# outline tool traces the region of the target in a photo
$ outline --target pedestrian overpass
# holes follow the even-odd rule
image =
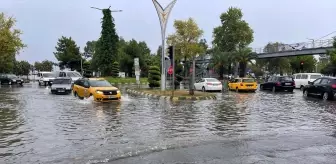
[[[259,48],[253,49],[253,51],[256,55],[256,58],[259,59],[269,58],[284,57],[298,56],[309,55],[317,55],[326,54],[329,50],[333,50],[333,44],[334,40],[333,39],[330,39],[326,40],[322,40],[310,42],[304,42],[292,44],[280,44],[275,47]],[[213,60],[212,59],[208,57],[209,58],[198,59],[196,60],[196,64],[202,64],[209,63]]]
[[[270,47],[264,48],[254,49],[254,51],[257,55],[257,57],[255,58],[261,59],[266,58],[287,57],[295,56],[312,55],[317,55],[326,54],[328,51],[333,49],[333,44],[334,40],[333,39],[329,39],[327,40],[322,40],[310,42],[306,42],[291,44],[285,44],[277,45],[277,47]],[[269,51],[272,50],[274,51]]]

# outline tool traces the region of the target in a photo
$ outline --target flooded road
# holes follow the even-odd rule
[[[218,95],[218,100],[174,103],[158,100],[128,96],[123,88],[122,92],[123,96],[121,102],[105,104],[95,103],[91,100],[79,100],[71,95],[50,95],[48,89],[39,87],[34,84],[28,84],[23,87],[0,87],[0,163],[46,163],[51,164],[85,163],[89,164],[120,163],[167,163],[171,164],[184,163],[290,163],[336,163],[336,102],[324,101],[312,98],[304,99],[300,91],[296,90],[294,94],[264,92],[250,93],[237,93],[231,92]]]

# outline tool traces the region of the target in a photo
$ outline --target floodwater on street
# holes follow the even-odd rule
[[[307,164],[328,163],[336,163],[336,101],[324,101],[313,98],[303,98],[300,90],[295,90],[294,93],[273,93],[269,92],[243,93],[230,92],[226,93],[218,93],[218,100],[212,100],[189,102],[170,102],[127,95],[123,86],[122,88],[122,101],[110,103],[95,103],[90,99],[80,100],[71,95],[50,95],[48,88],[38,87],[35,82],[21,87],[1,86],[0,91],[0,163],[16,164],[20,163],[31,164],[39,163],[58,164],[76,163],[81,164],[129,163],[139,164],[160,163],[178,164],[183,163],[197,163],[201,164],[210,163],[280,163],[303,163]]]

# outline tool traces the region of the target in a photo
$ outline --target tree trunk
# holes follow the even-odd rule
[[[235,65],[234,76],[235,78],[238,77],[239,63],[240,62],[236,62]]]
[[[240,62],[239,65],[240,70],[239,73],[239,77],[245,77],[246,75],[246,69],[247,63],[244,62]]]
[[[220,76],[220,80],[223,79],[224,69],[224,65],[221,65],[220,68],[219,72]]]

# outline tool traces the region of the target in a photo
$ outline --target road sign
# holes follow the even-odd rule
[[[173,73],[173,69],[172,66],[170,66],[167,73],[170,75],[174,74]]]

